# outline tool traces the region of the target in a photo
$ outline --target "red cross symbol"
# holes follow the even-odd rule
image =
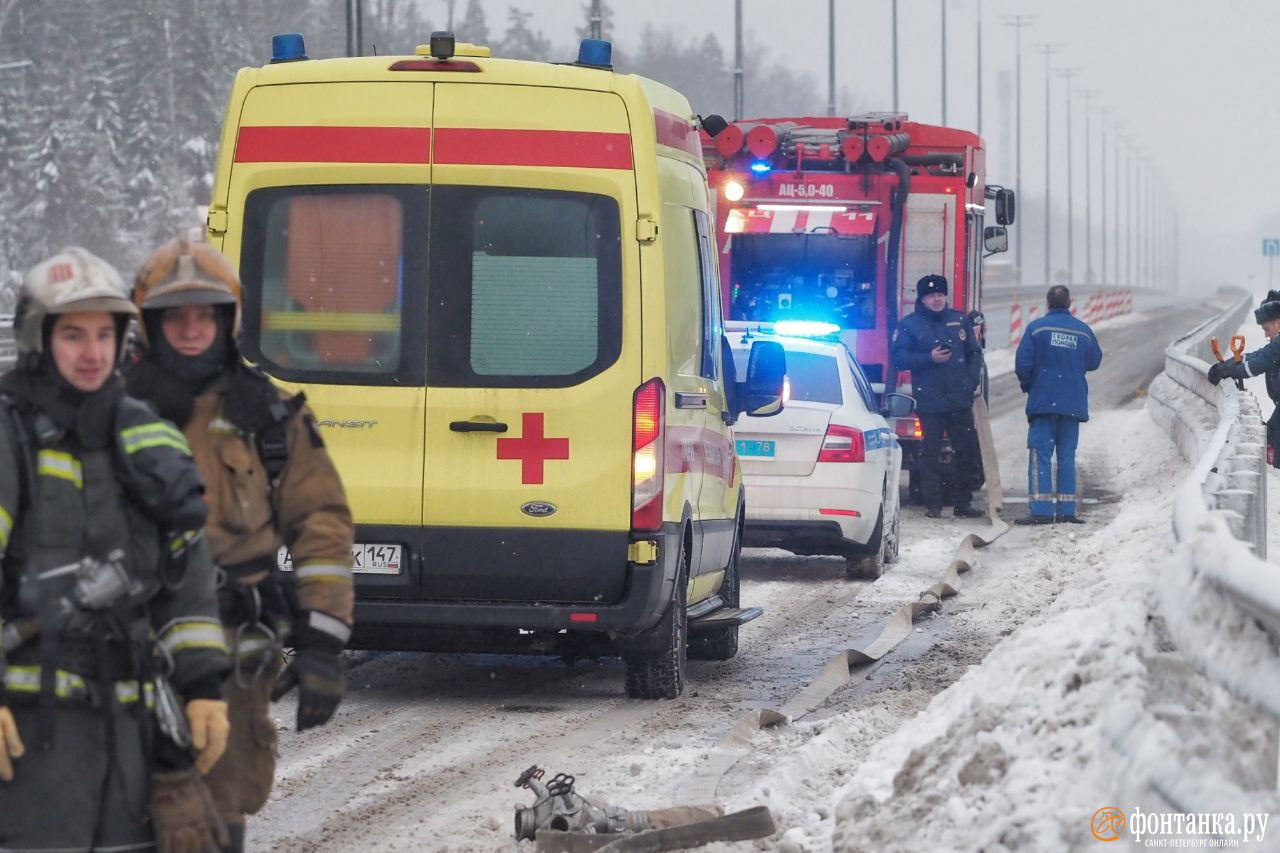
[[[501,460],[518,459],[522,461],[522,484],[542,484],[544,480],[544,462],[549,459],[564,460],[569,459],[569,438],[544,438],[544,413],[522,413],[522,438],[498,438],[497,443],[497,458]]]

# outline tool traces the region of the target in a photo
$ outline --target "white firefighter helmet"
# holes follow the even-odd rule
[[[129,298],[128,289],[115,267],[83,248],[72,245],[34,266],[27,274],[20,290],[14,323],[19,356],[42,353],[44,345],[43,323],[47,317],[65,314],[87,312],[107,312],[128,319],[137,316],[137,310]],[[122,320],[118,325],[122,331],[125,324]]]

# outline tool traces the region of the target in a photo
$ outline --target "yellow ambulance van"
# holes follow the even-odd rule
[[[276,380],[305,390],[345,482],[358,525],[355,647],[622,656],[628,696],[675,698],[683,689],[686,655],[723,660],[736,654],[738,626],[761,612],[739,606],[738,560],[745,499],[729,424],[744,410],[761,415],[780,410],[785,358],[777,344],[757,345],[747,376],[738,382],[723,337],[713,232],[697,122],[686,99],[669,87],[611,70],[607,42],[585,40],[578,63],[561,65],[490,58],[490,51],[438,32],[415,55],[308,60],[300,36],[277,36],[269,65],[239,71],[229,100],[208,221],[210,239],[238,264],[245,284],[244,352]]]

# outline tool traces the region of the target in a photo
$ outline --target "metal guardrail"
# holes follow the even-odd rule
[[[0,314],[0,372],[10,370],[16,361],[16,342],[13,330],[13,314]]]

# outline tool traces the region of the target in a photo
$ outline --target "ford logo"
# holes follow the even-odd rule
[[[532,517],[544,517],[552,515],[557,511],[557,507],[551,503],[538,501],[524,503],[520,509],[525,514]]]

